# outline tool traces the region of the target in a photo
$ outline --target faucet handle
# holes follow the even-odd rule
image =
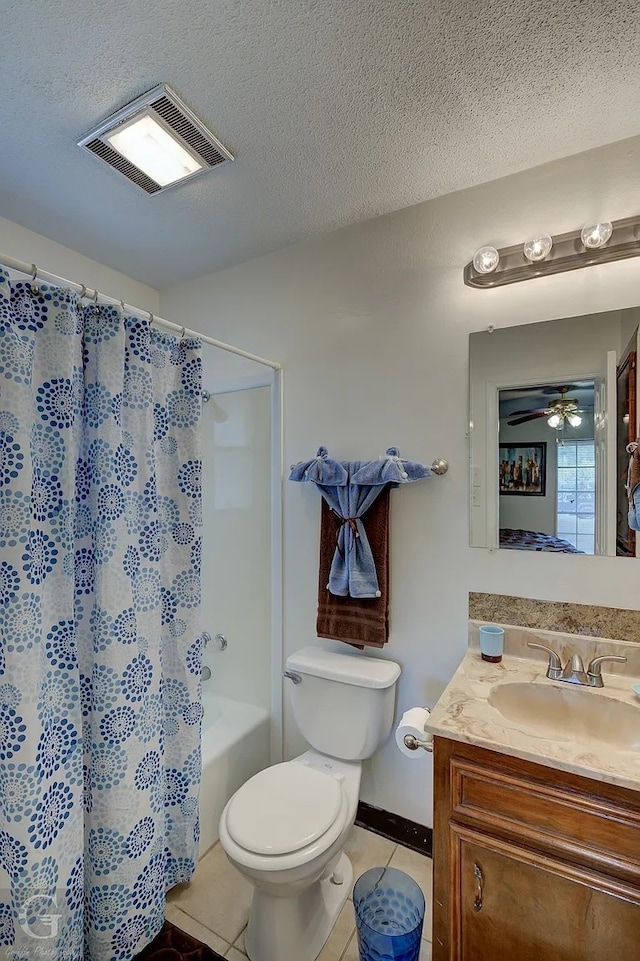
[[[534,642],[527,642],[527,646],[530,648],[542,650],[548,655],[549,659],[547,673],[548,677],[557,679],[562,674],[562,664],[559,655],[554,651],[544,645]]]
[[[602,655],[592,659],[587,669],[587,673],[595,677],[601,677],[601,667],[603,663],[608,661],[625,662],[628,660],[625,656],[617,655]]]

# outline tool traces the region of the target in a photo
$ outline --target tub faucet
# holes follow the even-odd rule
[[[541,650],[548,654],[549,660],[546,676],[551,679],[584,686],[602,688],[604,684],[601,672],[601,665],[607,661],[627,662],[627,658],[619,655],[604,655],[593,658],[589,664],[586,671],[580,654],[571,654],[563,670],[559,654],[544,645],[533,642],[528,642],[528,647]]]

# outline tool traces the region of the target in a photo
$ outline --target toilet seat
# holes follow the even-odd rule
[[[226,826],[232,840],[247,852],[265,856],[291,855],[313,844],[325,835],[335,835],[326,839],[329,845],[338,835],[342,827],[343,790],[339,779],[309,766],[294,762],[285,762],[266,769],[254,776],[239,789],[229,803],[226,813]]]

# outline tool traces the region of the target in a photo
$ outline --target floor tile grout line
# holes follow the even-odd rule
[[[218,938],[231,947],[235,945],[235,941],[240,937],[245,928],[243,927],[237,936],[230,942],[224,937],[199,918],[192,914],[191,914],[177,903],[175,902],[170,902],[189,918],[197,923],[213,934]]]
[[[341,955],[340,956],[339,961],[342,961],[344,958],[354,937],[357,937],[357,933],[355,929],[354,930],[349,938]]]
[[[389,866],[392,859],[397,851],[399,845],[395,844],[390,856],[385,866],[387,867]]]

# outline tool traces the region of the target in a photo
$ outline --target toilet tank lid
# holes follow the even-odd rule
[[[313,646],[307,646],[290,655],[287,659],[286,668],[302,674],[310,675],[366,688],[383,689],[392,686],[400,675],[401,669],[397,663],[364,655],[352,655],[340,653]]]

